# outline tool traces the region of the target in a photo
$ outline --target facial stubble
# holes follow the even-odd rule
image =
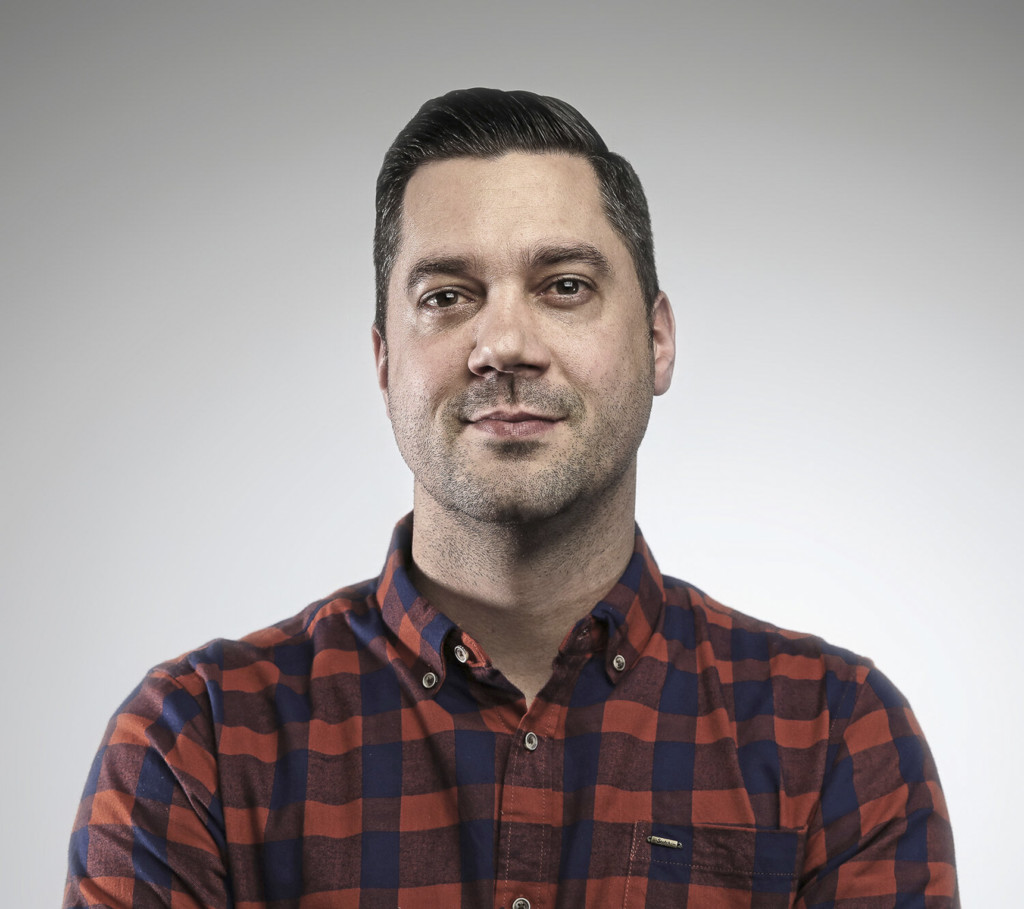
[[[636,452],[648,422],[653,391],[653,361],[648,369],[637,371],[612,402],[600,400],[589,421],[585,399],[571,387],[553,387],[541,379],[526,379],[500,373],[449,398],[435,414],[427,399],[391,400],[390,414],[399,449],[422,489],[443,509],[485,523],[526,524],[550,518],[575,507],[590,508],[621,482],[635,461]],[[499,406],[520,408],[535,413],[560,417],[560,425],[552,431],[570,436],[567,446],[546,439],[530,440],[504,438],[466,441],[471,416]]]

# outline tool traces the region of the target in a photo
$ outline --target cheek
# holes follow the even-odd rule
[[[458,388],[458,380],[461,374],[452,351],[444,352],[425,345],[418,349],[415,356],[404,356],[392,359],[389,369],[389,389],[393,408],[399,400],[402,405],[423,409],[446,399]]]
[[[647,380],[647,376],[653,374],[653,354],[644,334],[643,339],[627,344],[623,343],[625,328],[614,329],[610,328],[604,331],[591,333],[562,349],[560,359],[567,377],[570,381],[612,396],[628,387]]]
[[[549,329],[546,339],[547,345],[559,369],[570,382],[588,386],[600,380],[604,373],[612,369],[622,352],[609,328],[597,322],[560,324]]]

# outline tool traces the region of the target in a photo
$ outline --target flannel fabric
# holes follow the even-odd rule
[[[950,826],[932,758],[906,701],[870,663],[812,637],[777,629],[719,605],[691,586],[661,575],[638,531],[633,557],[619,583],[566,636],[546,686],[530,707],[474,641],[418,595],[406,573],[412,529],[409,517],[399,524],[381,577],[338,592],[290,619],[237,642],[218,641],[152,671],[114,716],[89,777],[72,837],[65,906],[196,908],[499,907],[503,909],[661,907],[958,907]]]

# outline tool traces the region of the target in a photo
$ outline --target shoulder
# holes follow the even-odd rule
[[[767,660],[786,655],[823,659],[836,666],[844,665],[866,671],[874,668],[871,660],[841,647],[836,646],[813,634],[784,628],[726,605],[714,599],[696,586],[666,575],[665,582],[667,611],[680,610],[692,614],[694,628],[713,648],[718,655],[736,660]]]
[[[184,703],[191,699],[208,708],[210,701],[222,702],[226,693],[258,693],[282,684],[297,689],[305,687],[332,653],[343,654],[355,651],[359,623],[380,613],[375,607],[376,579],[345,587],[310,604],[297,613],[279,622],[236,639],[219,638],[153,667],[125,704],[156,697],[162,702],[169,698]]]
[[[771,685],[776,701],[785,701],[788,707],[801,703],[814,710],[825,707],[833,719],[849,719],[855,709],[908,709],[906,699],[886,676],[878,670],[871,659],[829,642],[814,634],[787,629],[722,604],[691,584],[671,577],[665,577],[666,607],[664,626],[668,635],[688,637],[703,673],[711,669],[723,684],[748,683],[741,690],[759,683]]]

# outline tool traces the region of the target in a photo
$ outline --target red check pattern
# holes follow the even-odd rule
[[[618,584],[565,638],[547,685],[529,707],[477,644],[418,595],[406,573],[412,524],[409,517],[398,525],[384,571],[375,581],[342,590],[278,625],[236,642],[217,641],[153,670],[113,718],[90,775],[72,835],[65,907],[238,908],[499,907],[503,909],[593,907],[846,907],[958,907],[950,826],[931,755],[905,700],[869,662],[810,637],[780,630],[719,605],[691,586],[661,575],[638,531],[633,559]]]

